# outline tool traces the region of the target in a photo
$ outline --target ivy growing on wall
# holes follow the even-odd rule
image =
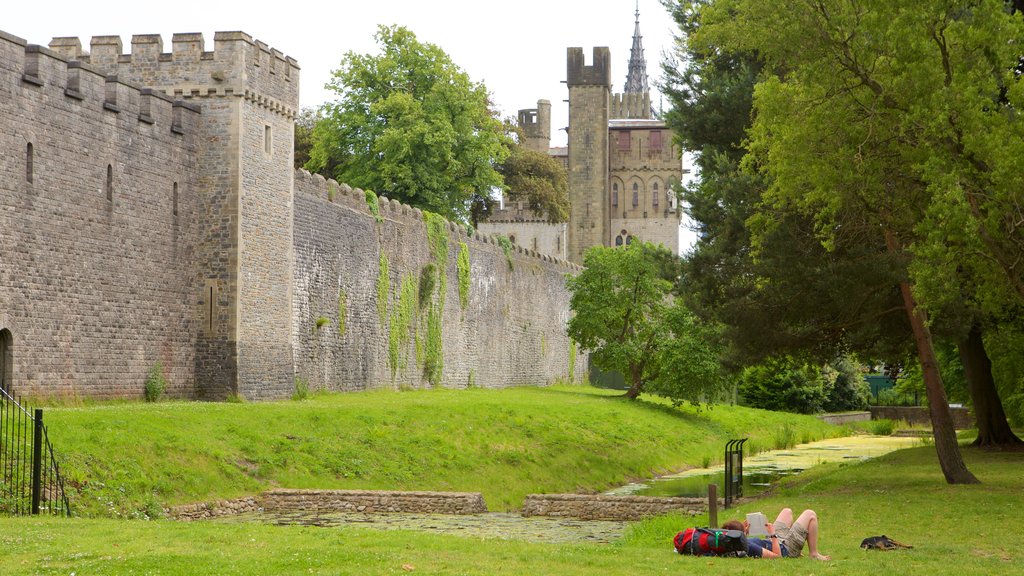
[[[383,223],[383,218],[380,213],[379,200],[376,194],[371,190],[365,190],[365,198],[371,213],[377,222],[378,223]]]
[[[504,253],[509,266],[510,270],[514,269],[513,261],[511,255],[513,248],[511,241],[506,236],[500,235],[496,235],[495,237],[498,244],[502,249]]]
[[[413,321],[416,317],[417,305],[417,283],[414,274],[409,274],[403,277],[397,305],[392,309],[390,321],[388,359],[393,382],[399,370],[404,371],[408,364],[408,347],[414,327]]]
[[[430,307],[427,318],[427,329],[426,340],[424,344],[424,375],[432,385],[437,386],[441,383],[443,368],[442,329],[442,306],[435,304]]]
[[[340,336],[344,336],[346,330],[347,310],[347,294],[343,288],[339,288],[337,303],[338,317],[338,330]]]
[[[379,263],[379,271],[376,285],[377,293],[377,309],[381,328],[386,327],[387,313],[387,305],[389,286],[389,262],[386,254],[382,249],[380,254]]]
[[[470,268],[469,249],[466,243],[459,241],[459,250],[457,256],[458,283],[460,306],[464,310],[468,307],[470,283]]]
[[[429,247],[433,258],[433,265],[436,277],[436,292],[432,291],[429,295],[420,294],[422,308],[426,308],[426,322],[427,326],[425,339],[422,343],[423,376],[434,386],[440,385],[443,368],[443,315],[447,286],[447,270],[449,241],[448,221],[439,215],[428,211],[423,211]],[[429,303],[422,300],[429,297]],[[418,359],[420,354],[418,349]]]

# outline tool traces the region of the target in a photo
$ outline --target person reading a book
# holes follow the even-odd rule
[[[784,508],[773,523],[764,523],[768,538],[749,537],[747,557],[774,558],[784,557],[795,558],[801,556],[805,543],[808,548],[808,555],[812,558],[820,560],[831,560],[829,556],[820,553],[817,546],[819,529],[818,519],[814,510],[804,510],[794,523],[792,509]],[[731,520],[721,525],[724,530],[741,530],[748,535],[750,531],[750,521]]]

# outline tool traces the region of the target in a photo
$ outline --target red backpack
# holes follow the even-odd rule
[[[673,541],[677,553],[685,555],[704,556],[713,555],[717,556],[745,554],[747,550],[747,539],[744,533],[738,530],[729,530],[706,528],[689,528],[678,533]]]

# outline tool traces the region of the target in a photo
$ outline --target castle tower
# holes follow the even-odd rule
[[[611,84],[610,55],[608,47],[593,48],[593,64],[586,66],[582,48],[570,47],[567,51],[567,84],[569,95],[568,174],[568,184],[571,207],[568,234],[568,256],[571,262],[582,263],[584,250],[591,246],[604,244],[608,235],[609,215],[604,198],[608,189],[609,127],[610,94]]]
[[[551,120],[551,103],[547,100],[538,100],[536,109],[522,109],[518,111],[518,124],[523,133],[524,139],[523,146],[528,149],[546,154],[550,146]]]
[[[299,106],[299,66],[292,59],[241,32],[217,32],[212,53],[205,50],[202,34],[173,34],[171,53],[164,53],[160,35],[133,35],[131,54],[123,54],[119,36],[93,36],[90,53],[83,52],[78,39],[56,38],[49,47],[70,60],[78,60],[126,82],[155,89],[198,106],[201,110],[198,144],[198,190],[195,311],[200,328],[195,351],[196,397],[218,399],[235,394],[248,399],[288,396],[294,385],[291,324],[293,183],[293,122]]]

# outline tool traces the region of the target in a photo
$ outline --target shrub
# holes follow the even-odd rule
[[[147,402],[157,402],[162,396],[166,389],[166,380],[163,371],[162,363],[158,361],[150,369],[144,384],[144,397]]]
[[[300,377],[296,377],[294,382],[295,386],[295,390],[291,398],[292,400],[299,401],[307,399],[309,396],[309,386],[308,381]]]
[[[747,368],[742,373],[739,388],[739,392],[745,405],[769,410],[793,412],[810,414],[822,411],[828,396],[827,383],[820,370],[814,366],[798,364],[789,359],[771,360],[761,365]]]

